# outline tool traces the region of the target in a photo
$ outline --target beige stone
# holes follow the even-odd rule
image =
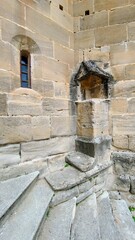
[[[62,115],[66,116],[69,115],[69,101],[64,99],[56,99],[48,98],[44,98],[43,101],[42,105],[43,109],[43,115],[48,116],[48,115],[51,116],[64,116]]]
[[[102,0],[104,1],[95,0],[94,4],[95,10],[95,11],[110,10],[114,8],[120,7],[123,6],[128,5],[129,1],[127,0],[118,0],[120,1],[115,0],[111,1],[113,0]]]
[[[69,94],[68,93],[69,87],[70,86],[64,83],[60,83],[56,82],[55,85],[55,97],[58,98],[56,97],[61,98],[67,98]]]
[[[0,69],[0,92],[10,92],[16,88],[19,88],[20,86],[20,76],[16,75],[15,76],[12,72],[3,70]]]
[[[135,98],[132,98],[128,99],[128,112],[131,113],[135,113]]]
[[[117,82],[114,86],[114,91],[113,96],[116,97],[134,97],[135,95],[135,80],[132,80],[128,81],[121,81]]]
[[[38,117],[34,117],[31,119],[32,127],[32,136],[33,140],[39,140],[46,139],[50,138],[50,118],[45,116],[36,116]]]
[[[67,64],[69,64],[69,65],[72,69],[74,65],[74,51],[69,49],[69,48],[64,47],[61,45],[55,43],[54,47],[54,51],[55,59],[56,59]]]
[[[1,147],[0,148],[0,168],[6,167],[10,165],[14,165],[19,163],[21,162],[20,155],[20,144],[11,144],[13,145],[9,145]]]
[[[134,41],[135,39],[135,22],[132,22],[128,24],[128,37],[129,41]]]
[[[125,67],[125,65],[115,65],[117,66],[112,66],[111,68],[112,74],[115,80],[120,81],[121,80],[125,80],[126,79],[126,75],[125,70],[126,72]]]
[[[79,16],[83,16],[85,15],[85,11],[89,10],[91,14],[92,12],[93,14],[94,8],[94,1],[92,0],[83,0],[81,1],[75,1],[73,4],[73,9],[74,15],[75,17]]]
[[[126,65],[125,67],[125,71],[126,79],[130,79],[128,80],[132,79],[130,80],[135,80],[135,64],[129,64],[131,65]]]
[[[64,117],[60,116],[62,117],[52,117],[51,120],[51,136],[54,137],[59,136],[63,136],[74,135],[76,132],[76,118],[74,117]]]
[[[126,41],[127,39],[126,25],[122,24],[124,25],[115,25],[102,28],[99,28],[95,29],[95,44],[98,48],[98,46],[102,46],[110,44],[114,44],[119,43],[123,41]]]
[[[129,150],[133,151],[134,153],[135,151],[135,136],[129,136]]]
[[[18,117],[11,116],[13,117],[0,117],[0,145],[11,143],[16,143],[24,141],[28,141],[32,140],[31,122],[31,118],[27,116],[28,117],[20,116],[22,117],[16,116]]]
[[[0,116],[5,115],[7,115],[7,95],[3,93],[0,93]]]
[[[128,137],[129,136],[122,136],[124,135],[118,136],[120,135],[115,135],[114,137],[113,135],[112,145],[117,148],[122,149],[128,149],[129,142],[127,141],[129,140]]]
[[[113,125],[113,135],[131,135],[131,136],[135,135],[135,116],[134,114],[126,115],[128,114],[125,114],[121,115],[116,115],[112,117]]]
[[[80,17],[74,17],[74,32],[79,32],[80,30]]]
[[[95,47],[94,46],[95,41],[94,36],[94,30],[86,30],[84,31],[80,31],[82,32],[75,33],[75,49],[82,49]]]
[[[21,159],[22,161],[37,160],[42,160],[49,156],[65,153],[69,151],[73,151],[74,149],[74,138],[72,137],[57,137],[59,138],[54,138],[42,141],[35,141],[27,143],[22,143],[21,146]]]
[[[103,69],[103,64],[106,63],[110,62],[109,61],[109,52],[102,52],[96,49],[91,49],[93,50],[87,49],[85,49],[84,52],[84,57],[86,61],[89,60],[94,60],[99,62],[100,63],[101,63]]]
[[[109,23],[112,25],[117,24],[121,24],[129,22],[135,21],[135,6],[130,5],[132,6],[127,6],[120,8],[115,9],[112,11],[110,11],[109,16]]]
[[[83,30],[94,28],[102,27],[107,26],[108,26],[108,12],[106,11],[102,11],[102,12],[90,14],[90,15],[82,17],[80,20],[80,29]]]
[[[49,167],[50,172],[53,172],[63,169],[65,165],[65,154],[59,154],[55,156],[51,156],[47,157],[48,169]]]
[[[0,47],[1,51],[0,58],[0,68],[4,70],[11,70],[11,60],[12,62],[11,57],[11,45],[5,42],[0,40]]]
[[[21,0],[21,2],[27,5],[40,12],[44,15],[48,17],[50,16],[50,2],[49,0],[41,1],[37,1],[25,0]]]
[[[114,98],[116,99],[111,99],[110,108],[111,115],[112,114],[127,113],[128,109],[128,102],[126,98]]]
[[[33,77],[32,82],[32,86],[33,90],[34,90],[41,94],[42,96],[47,97],[54,97],[55,93],[54,95],[54,82],[52,81],[48,81],[41,79],[36,78],[35,80]]]

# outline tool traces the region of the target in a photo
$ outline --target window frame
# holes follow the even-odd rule
[[[20,73],[21,87],[26,88],[31,88],[31,57],[30,53],[26,50],[21,50],[20,53]],[[22,61],[22,57],[28,58],[27,59],[27,64],[23,64]],[[22,78],[22,74],[26,74],[27,75],[27,79],[25,82]],[[22,70],[22,66],[27,66],[27,72],[23,72]],[[24,87],[26,86],[23,86],[23,83],[26,82],[28,86]]]

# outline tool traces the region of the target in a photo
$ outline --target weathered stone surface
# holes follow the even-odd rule
[[[76,118],[71,116],[66,116],[68,117],[60,116],[62,117],[56,116],[57,117],[53,116],[55,117],[51,117],[51,136],[55,137],[58,136],[65,136],[74,135],[76,132]]]
[[[94,194],[85,199],[84,201],[77,205],[75,219],[72,228],[71,236],[71,240],[92,240],[94,239],[99,240],[100,238],[100,232],[98,222],[97,206],[96,202],[96,198],[95,194]]]
[[[0,116],[5,115],[7,115],[7,95],[6,94],[0,93]]]
[[[32,87],[33,89],[41,94],[42,96],[47,97],[54,97],[54,85],[53,81],[49,81],[37,78],[35,78],[34,80],[33,78]]]
[[[64,153],[69,152],[71,149],[74,150],[74,137],[60,137],[58,138],[54,138],[46,140],[38,141],[34,141],[26,143],[22,143],[21,146],[21,159],[24,163],[24,161],[40,159],[44,159],[48,156]]]
[[[16,178],[8,179],[10,180],[0,182],[1,202],[0,200],[0,218],[4,216],[4,215],[8,210],[15,202],[32,183],[38,176],[39,174],[39,172],[35,172],[30,174],[21,176]]]
[[[134,41],[135,39],[135,30],[134,32],[135,28],[135,22],[132,22],[128,24],[128,36],[130,41]]]
[[[84,172],[88,171],[94,167],[95,163],[95,158],[93,158],[85,154],[78,152],[73,152],[69,153],[66,157],[66,162],[75,167],[83,172]]]
[[[113,135],[121,135],[119,136],[125,135],[129,135],[133,136],[135,133],[135,113],[133,114],[129,113],[131,114],[115,115],[112,117],[113,127]]]
[[[113,146],[118,148],[121,149],[125,149],[125,150],[129,148],[129,140],[128,136],[124,136],[120,135],[122,136],[118,135],[114,135],[116,136],[113,136],[112,143]]]
[[[133,136],[129,136],[129,151],[130,149],[133,153],[135,150],[135,139],[134,134]]]
[[[120,98],[115,98],[111,99],[110,106],[110,110],[112,115],[116,114],[120,114],[121,112],[121,114],[129,112],[128,111],[128,103],[127,98],[122,98],[118,97]]]
[[[118,8],[113,10],[114,11],[110,11],[109,18],[109,23],[112,25],[117,24],[121,24],[129,22],[131,22],[135,21],[135,16],[134,14],[135,10],[135,6],[131,6],[133,5],[129,6],[126,6],[122,8]]]
[[[101,2],[100,2],[97,0],[95,0],[95,5],[94,3],[95,9],[95,11],[110,10],[114,8],[122,7],[123,6],[128,5],[129,1],[128,3],[128,0],[118,0],[120,1],[115,0],[111,1],[112,0],[107,1],[109,0],[104,0]]]
[[[78,187],[78,186],[65,191],[61,191],[55,192],[55,194],[50,204],[51,207],[53,207],[61,203],[73,198],[74,197],[78,197],[79,193],[79,191]]]
[[[99,197],[97,203],[98,209],[98,213],[99,223],[100,229],[101,239],[120,240],[122,240],[122,239],[119,233],[113,217],[112,212],[111,206],[108,194],[109,193],[105,192],[100,196]]]
[[[86,49],[94,47],[94,30],[92,29],[93,30],[89,30],[81,31],[77,33],[75,33],[75,49],[83,49],[87,48]]]
[[[33,140],[39,140],[46,139],[50,138],[50,119],[49,117],[41,116],[36,116],[38,117],[34,117],[31,119],[32,127],[32,132]]]
[[[130,179],[129,175],[124,174],[126,175],[121,175],[118,177],[117,178],[115,183],[113,187],[115,190],[126,192],[129,192],[130,188]]]
[[[64,168],[65,164],[65,153],[63,154],[58,154],[55,156],[56,155],[52,156],[48,156],[47,159],[48,167],[50,172],[54,172]]]
[[[60,61],[64,62],[70,65],[71,69],[74,65],[74,51],[69,49],[70,48],[63,47],[62,45],[56,44],[55,43],[54,50],[55,54],[55,58]]]
[[[120,200],[121,198],[120,192],[116,191],[110,191],[109,194],[109,198],[113,200]]]
[[[131,176],[130,179],[131,183],[131,187],[130,192],[133,194],[135,194],[135,177],[133,176]]]
[[[88,181],[79,185],[78,188],[79,188],[79,192],[80,194],[85,192],[89,190],[93,187],[95,183],[94,179],[94,178],[90,180],[92,181]]]
[[[86,178],[86,177],[85,173],[83,173],[69,166],[68,166],[63,169],[63,170],[52,173],[47,174],[45,177],[47,181],[52,187],[55,190],[62,190],[69,189],[75,186],[80,184],[81,183],[85,182]]]
[[[79,196],[77,198],[77,204],[83,201],[87,198],[94,193],[94,189],[93,188],[89,189],[89,190],[84,192],[84,193],[79,194]]]
[[[76,205],[76,198],[74,198],[70,200],[57,206],[50,210],[49,215],[43,227],[41,234],[38,239],[41,240],[51,240],[53,239],[66,240],[70,239],[70,231],[71,227],[74,217]]]
[[[23,141],[28,141],[32,140],[31,122],[31,117],[27,116],[15,116],[11,117],[0,117],[0,127],[1,125],[0,132],[0,144],[15,143],[17,143]]]
[[[12,231],[12,239],[18,239],[18,236],[20,240],[31,240],[36,236],[38,227],[39,227],[44,216],[47,212],[47,209],[50,201],[53,195],[53,192],[45,181],[46,180],[40,180],[34,186],[30,192],[20,205],[18,206],[16,210],[13,214],[9,216],[8,221],[6,221],[0,229],[1,239],[3,240],[8,239]]]
[[[117,226],[121,234],[123,240],[124,239],[128,240],[132,239],[134,240],[135,238],[135,224],[132,218],[131,213],[129,210],[127,205],[125,201],[123,200],[113,200],[112,202],[113,214],[115,218],[115,220],[117,224]]]
[[[122,152],[118,151],[120,152],[113,152],[112,157],[112,159],[115,163],[115,169],[116,173],[121,174],[121,175],[123,174],[127,174],[128,172],[128,174],[132,172],[132,169],[134,165],[135,161],[135,153],[131,152]]]
[[[1,147],[0,148],[0,168],[1,168],[5,167],[9,165],[13,165],[21,162],[20,155],[20,144],[16,144],[12,145],[9,145]]]
[[[88,10],[89,10],[91,14],[94,10],[94,1],[92,0],[83,0],[81,1],[74,1],[73,4],[73,12],[75,17],[82,16],[84,16],[85,15],[85,11]]]
[[[90,179],[95,176],[96,176],[101,172],[107,169],[112,166],[113,163],[110,161],[111,162],[107,162],[104,164],[100,164],[96,165],[93,169],[87,172],[86,171],[86,176],[89,180]]]
[[[64,99],[56,99],[48,98],[44,98],[42,103],[43,111],[43,115],[48,116],[48,115],[51,116],[49,115],[54,116],[60,116],[65,115],[63,116],[68,116],[69,112],[69,101]]]
[[[117,82],[117,85],[116,83],[114,87],[114,91],[113,95],[116,99],[116,97],[124,98],[128,98],[135,97],[134,93],[135,85],[135,80],[132,80],[128,81],[121,81]]]

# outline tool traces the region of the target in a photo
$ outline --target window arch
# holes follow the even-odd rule
[[[31,88],[31,57],[29,52],[24,50],[23,49],[20,53],[20,73],[21,83],[21,87],[27,88]]]

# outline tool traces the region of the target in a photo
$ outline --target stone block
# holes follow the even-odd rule
[[[125,80],[126,79],[126,75],[125,70],[126,72],[125,67],[125,65],[115,65],[117,66],[112,66],[111,68],[112,74],[115,80],[120,81],[121,80]]]
[[[90,49],[92,50],[88,49],[85,49],[84,52],[84,57],[86,61],[91,59],[96,61],[100,63],[102,68],[104,67],[104,63],[108,63],[109,61],[109,52],[106,52],[100,51],[96,49]]]
[[[31,119],[32,127],[32,136],[33,140],[39,140],[46,139],[50,138],[50,118],[45,116],[36,116],[38,117],[34,117]]]
[[[129,80],[134,80],[135,78],[135,64],[129,64],[131,65],[126,65],[125,67],[125,71],[126,79]]]
[[[76,132],[76,118],[74,117],[70,117],[66,116],[68,117],[60,116],[62,117],[56,116],[57,117],[53,116],[55,117],[51,117],[51,136],[54,137],[59,136],[63,136],[74,135]]]
[[[24,8],[24,4],[23,4],[20,2],[16,0],[13,0],[11,4],[11,1],[9,0],[5,0],[1,6],[0,11],[0,16],[2,16],[2,17],[17,23],[17,24],[21,25],[25,25],[25,19],[24,15],[25,17]],[[15,13],[17,14],[14,14]]]
[[[32,86],[33,90],[34,90],[41,94],[42,96],[47,97],[54,97],[54,82],[52,81],[45,81],[42,79],[41,79],[35,78],[37,79],[32,79]]]
[[[130,97],[135,97],[135,92],[134,94],[135,90],[135,80],[131,80],[129,81],[121,81],[117,82],[114,86],[113,97],[120,97],[124,98],[127,97],[132,98]]]
[[[3,168],[8,166],[17,164],[21,162],[20,157],[20,144],[15,144],[13,145],[9,145],[1,147],[0,148],[0,168]]]
[[[38,160],[42,159],[42,160],[49,156],[65,153],[70,151],[74,150],[74,137],[59,137],[57,138],[53,138],[48,140],[38,141],[34,141],[27,143],[22,143],[21,146],[21,159],[24,163],[24,161],[34,160],[38,159]]]
[[[117,24],[121,24],[129,22],[131,22],[135,21],[135,13],[134,15],[135,10],[135,6],[131,6],[133,5],[129,6],[129,5],[121,8],[114,9],[114,10],[109,12],[109,24],[112,25]]]
[[[85,11],[89,10],[90,13],[93,13],[94,9],[94,1],[92,0],[83,0],[81,1],[74,1],[73,4],[73,12],[75,17],[82,16],[86,15],[85,14]]]
[[[128,35],[129,41],[134,41],[135,39],[135,22],[132,22],[128,24]]]
[[[122,136],[116,135],[114,137],[113,135],[112,145],[117,148],[122,149],[128,149],[129,147],[129,140],[128,136],[120,135]]]
[[[135,135],[135,114],[126,115],[124,114],[122,115],[116,115],[112,117],[113,121],[113,135]]]
[[[120,1],[115,0],[111,1],[112,0],[103,0],[102,2],[98,0],[95,0],[94,7],[95,7],[95,11],[110,10],[114,8],[121,7],[129,4],[128,0],[118,0]]]
[[[50,2],[49,0],[41,1],[35,1],[25,0],[21,0],[21,2],[25,4],[39,12],[40,12],[45,16],[49,17],[50,15]]]
[[[110,104],[110,110],[111,114],[118,114],[122,113],[121,114],[129,112],[128,111],[128,102],[126,98],[112,98]]]
[[[62,169],[65,167],[65,154],[60,154],[56,155],[47,157],[47,161],[49,170],[50,172],[54,172]]]
[[[87,16],[81,17],[80,22],[80,30],[84,30],[93,28],[97,28],[101,27],[108,26],[108,12],[106,11],[101,11],[103,12],[94,13]]]
[[[135,136],[129,136],[129,150],[133,151],[134,153],[135,151]]]
[[[79,190],[79,194],[89,191],[94,185],[95,183],[94,178],[90,181],[86,181],[88,182],[83,183],[78,186]]]
[[[95,43],[96,47],[112,44],[121,43],[119,42],[126,41],[127,39],[126,25],[122,24],[124,25],[115,25],[106,27],[98,28],[95,30]]]
[[[58,7],[59,7],[59,4],[63,6],[63,10],[67,12],[68,10],[68,5],[73,1],[71,0],[66,1],[68,0],[55,0],[52,4]]]
[[[0,93],[0,116],[5,115],[7,115],[7,94],[4,93]]]
[[[9,143],[16,143],[24,141],[28,141],[32,140],[31,120],[31,117],[25,116],[27,117],[21,116],[15,116],[17,117],[11,116],[13,117],[0,117],[0,145],[6,144]]]
[[[135,163],[135,153],[130,152],[126,151],[126,152],[119,151],[117,152],[113,152],[112,155],[112,160],[114,161],[115,165],[114,165],[116,173],[119,175],[131,174],[132,173],[132,169]]]
[[[11,45],[5,42],[0,40],[0,47],[1,51],[0,58],[0,63],[1,69],[9,71],[11,71]]]
[[[135,98],[132,98],[128,99],[128,112],[131,113],[135,113],[134,105],[135,103]]]
[[[133,176],[130,177],[131,183],[131,188],[130,192],[133,194],[135,194],[135,177]]]
[[[50,116],[68,116],[69,114],[69,101],[64,99],[56,99],[48,98],[44,98],[43,101],[42,105],[43,109],[43,115]]]
[[[26,10],[26,24],[28,28],[42,35],[46,36],[46,37],[59,43],[64,45],[65,46],[69,46],[69,34],[67,30],[60,26],[56,23],[48,18],[44,16],[38,12],[29,7],[27,7]],[[41,26],[41,21],[42,23],[42,29]]]
[[[62,4],[63,8],[63,11],[60,10],[58,6],[53,4],[53,3],[52,1],[51,8],[51,12],[50,10],[51,16],[51,17],[56,23],[64,28],[65,28],[69,31],[72,31],[73,33],[73,17],[66,12],[63,5]]]
[[[74,51],[68,48],[64,47],[61,45],[55,43],[54,46],[54,51],[55,59],[56,59],[67,64],[69,64],[69,65],[72,69],[74,65]]]
[[[69,85],[64,83],[55,82],[54,86],[55,92],[55,97],[58,98],[68,98],[69,94],[68,90],[69,92]]]
[[[68,64],[65,64],[54,59],[50,59],[40,55],[35,55],[33,59],[33,77],[38,79],[40,78],[48,81],[49,80],[59,82],[68,82],[69,74]],[[59,72],[58,70],[59,68]]]
[[[93,48],[95,43],[94,32],[94,30],[87,30],[83,31],[80,32],[76,33],[75,34],[75,50],[80,49]]]
[[[118,177],[114,186],[116,190],[124,192],[129,192],[130,188],[130,179],[128,175],[122,175]]]

